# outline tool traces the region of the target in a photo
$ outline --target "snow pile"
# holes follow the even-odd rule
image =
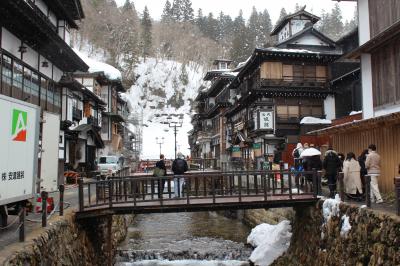
[[[221,261],[213,260],[209,261],[203,260],[204,261],[194,260],[177,260],[173,261],[165,260],[148,260],[144,261],[140,261],[129,263],[125,263],[120,265],[139,266],[152,266],[156,265],[161,266],[189,266],[193,265],[206,266],[244,266],[249,264],[246,262],[232,260],[230,261]]]
[[[92,73],[99,72],[104,72],[104,74],[108,79],[113,80],[122,80],[122,76],[120,71],[114,67],[108,64],[101,62],[95,60],[88,57],[87,55],[80,51],[74,48],[74,52],[89,66],[89,68],[88,72]]]
[[[340,198],[338,194],[336,194],[334,199],[328,199],[324,201],[323,206],[323,215],[325,222],[326,223],[330,218],[334,216],[338,216],[340,211],[339,206],[341,202]]]
[[[352,112],[351,111],[349,115],[351,115],[349,116],[354,115],[361,114],[363,112],[361,111],[353,111]]]
[[[312,117],[304,117],[300,122],[300,124],[312,124],[310,125],[315,124],[331,124],[332,122],[331,120],[323,119]]]
[[[262,50],[269,51],[279,52],[292,53],[306,53],[319,54],[319,52],[307,50],[305,49],[291,49],[279,48],[273,47],[270,47],[266,48],[262,48]]]
[[[342,225],[340,233],[341,237],[347,237],[348,233],[351,229],[352,228],[349,222],[349,217],[346,215],[345,214],[342,218]]]
[[[164,136],[164,142],[161,146],[161,152],[169,159],[174,158],[174,128],[170,128],[165,122],[179,122],[179,118],[176,114],[183,114],[183,122],[181,127],[177,127],[177,149],[185,155],[189,155],[188,132],[192,130],[191,119],[191,102],[196,98],[199,89],[203,82],[204,70],[197,64],[193,63],[189,63],[184,66],[180,62],[151,58],[147,58],[145,62],[142,60],[134,70],[137,79],[126,96],[129,102],[132,115],[140,118],[138,122],[143,124],[142,131],[143,148],[142,159],[155,159],[159,157],[160,147],[155,140],[157,136],[159,140]],[[169,115],[172,119],[167,119]]]
[[[290,221],[285,220],[276,225],[265,224],[261,224],[252,229],[250,234],[247,239],[247,243],[251,244],[254,247],[256,247],[252,253],[249,259],[256,265],[265,266],[269,265],[276,259],[284,253],[288,248],[290,244],[290,240],[292,235]]]

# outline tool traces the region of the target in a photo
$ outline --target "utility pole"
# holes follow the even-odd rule
[[[182,127],[183,122],[183,118],[184,114],[177,114],[173,115],[170,115],[166,118],[169,120],[173,118],[170,116],[174,116],[179,117],[179,121],[173,121],[161,122],[164,124],[168,124],[169,127],[174,129],[174,133],[175,149],[175,160],[177,157],[177,136],[178,128]]]
[[[159,142],[158,139],[160,138],[156,137],[156,142],[160,147],[160,154],[159,152],[160,156],[162,154],[161,151],[161,146],[164,142],[164,138],[163,136]]]

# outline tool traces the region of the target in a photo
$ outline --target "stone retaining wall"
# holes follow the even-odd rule
[[[375,211],[346,204],[340,204],[338,215],[333,217],[325,222],[322,212],[323,201],[321,201],[314,207],[310,207],[296,208],[295,220],[292,224],[293,234],[289,251],[272,264],[277,266],[296,265],[354,265],[358,266],[369,265],[385,265],[389,266],[400,265],[400,218],[394,215],[381,213]],[[341,235],[341,230],[343,223],[343,218],[347,214],[351,228],[347,235]]]
[[[108,260],[106,235],[107,229],[107,217],[101,218],[96,218],[96,220],[88,220],[78,223],[75,219],[75,215],[71,213],[48,226],[46,230],[41,232],[31,240],[26,243],[24,248],[13,253],[10,257],[6,259],[4,265],[94,265],[106,265]],[[132,218],[123,216],[113,216],[112,229],[112,234],[113,252],[115,252],[115,248],[120,241],[124,240],[127,233],[127,226]]]

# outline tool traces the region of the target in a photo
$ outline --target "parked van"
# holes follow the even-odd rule
[[[99,169],[101,177],[107,176],[111,176],[115,175],[118,171],[122,169],[123,164],[123,160],[122,157],[114,156],[100,156],[98,162],[98,171]]]

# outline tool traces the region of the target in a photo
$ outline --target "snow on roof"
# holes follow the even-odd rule
[[[300,124],[331,124],[332,122],[331,120],[323,119],[312,117],[304,117],[300,122]]]
[[[288,49],[284,48],[268,47],[269,48],[264,48],[261,50],[269,51],[280,52],[297,53],[309,53],[318,54],[321,52],[317,52],[304,49]]]
[[[89,66],[89,68],[88,72],[91,73],[100,72],[104,72],[104,74],[108,79],[113,80],[122,80],[122,75],[120,71],[114,67],[108,64],[94,60],[90,58],[89,57],[78,50],[74,48],[73,47],[74,52]]]
[[[353,115],[360,114],[363,112],[361,111],[352,111],[352,113],[351,111],[349,115]]]
[[[236,68],[239,68],[245,65],[245,63],[246,65],[248,61],[249,61],[251,57],[252,56],[248,57],[246,61],[242,62],[239,63]]]
[[[223,75],[234,76],[234,77],[238,75],[239,72],[226,72],[224,73],[223,74]]]

